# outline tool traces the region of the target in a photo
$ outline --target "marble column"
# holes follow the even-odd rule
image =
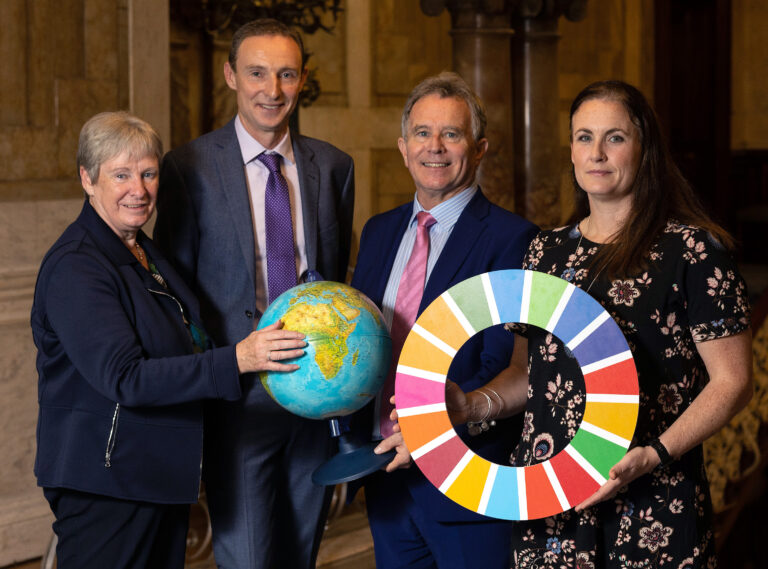
[[[469,83],[484,103],[488,120],[486,136],[489,142],[489,149],[478,172],[478,181],[487,197],[493,202],[509,209],[518,209],[513,188],[514,171],[513,116],[513,95],[511,77],[511,41],[513,33],[510,23],[510,10],[504,0],[490,0],[479,2],[468,0],[421,0],[422,11],[429,16],[437,16],[446,8],[451,14],[454,70]]]
[[[563,15],[571,21],[582,20],[586,12],[586,0],[563,0],[546,2],[531,0],[518,2],[513,13],[512,24],[516,32],[512,47],[513,83],[514,95],[513,134],[515,145],[514,191],[517,210],[542,228],[550,228],[560,224],[561,210],[558,203],[563,169],[569,167],[568,162],[562,159],[560,144],[560,130],[568,126],[559,124],[558,47],[558,20]]]
[[[559,140],[558,39],[558,21],[561,15],[572,21],[583,19],[586,9],[586,0],[421,0],[422,10],[428,15],[438,15],[445,8],[452,14],[454,67],[473,87],[486,104],[489,122],[488,134],[490,151],[479,173],[479,182],[490,199],[525,216],[542,227],[552,227],[560,222],[560,209],[557,205],[562,169],[567,166],[560,158]]]
[[[516,146],[514,166],[514,193],[517,210],[542,228],[551,228],[560,222],[560,209],[557,204],[562,170],[566,166],[561,159],[559,113],[559,97],[557,67],[558,24],[556,19],[520,18],[516,23],[517,36],[514,41],[513,58],[513,81],[517,97],[513,113],[513,136]]]

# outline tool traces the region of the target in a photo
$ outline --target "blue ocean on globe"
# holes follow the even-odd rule
[[[259,321],[259,330],[281,319],[285,329],[303,332],[307,345],[304,356],[289,361],[300,366],[298,370],[291,372],[260,372],[262,384],[276,402],[294,414],[311,419],[321,419],[347,415],[361,408],[374,397],[385,381],[391,359],[391,340],[379,310],[364,294],[345,284],[329,281],[316,281],[299,285],[285,292],[272,302]]]

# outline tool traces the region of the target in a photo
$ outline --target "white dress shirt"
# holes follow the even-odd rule
[[[235,129],[242,155],[249,192],[253,225],[254,229],[255,249],[256,307],[262,313],[268,305],[265,217],[264,209],[266,185],[269,174],[268,168],[255,158],[263,152],[280,154],[282,156],[281,171],[287,183],[290,198],[296,259],[297,277],[301,276],[308,268],[306,253],[301,195],[297,169],[289,131],[273,149],[268,150],[250,135],[245,129],[238,115],[235,120]]]
[[[477,190],[477,186],[471,186],[456,195],[432,208],[429,212],[437,222],[429,228],[430,243],[426,273],[425,286],[438,259],[458,219],[466,206],[474,196]],[[421,211],[426,211],[414,196],[411,218],[399,246],[382,301],[382,312],[388,329],[390,329],[399,285],[401,278],[410,256],[415,241],[417,230],[417,214]]]

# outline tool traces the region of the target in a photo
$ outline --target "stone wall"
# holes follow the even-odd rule
[[[167,0],[3,0],[0,4],[0,20],[3,24],[0,47],[4,63],[0,68],[0,191],[0,316],[0,457],[0,565],[41,556],[51,536],[52,515],[33,476],[37,406],[37,378],[29,318],[37,269],[44,253],[80,211],[83,193],[76,176],[75,157],[80,126],[93,114],[107,110],[130,109],[152,123],[169,140]]]

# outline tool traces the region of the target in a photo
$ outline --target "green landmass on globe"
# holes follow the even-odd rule
[[[262,372],[260,376],[264,387],[273,399],[292,413],[309,418],[318,419],[347,415],[364,406],[378,391],[386,378],[391,356],[391,341],[378,308],[362,293],[345,284],[329,281],[317,281],[297,286],[279,296],[266,310],[259,323],[260,329],[282,319],[285,329],[299,331],[306,335],[307,346],[303,356],[291,361],[301,367],[293,372]]]

